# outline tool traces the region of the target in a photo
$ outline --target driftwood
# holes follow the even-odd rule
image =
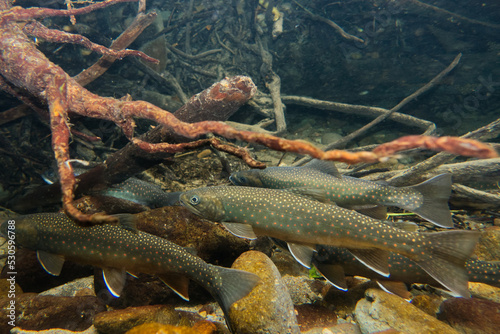
[[[452,204],[457,204],[461,206],[466,206],[479,208],[483,209],[488,208],[500,208],[500,195],[478,190],[473,188],[458,184],[453,184],[452,187],[453,194],[450,200]]]
[[[312,20],[324,23],[328,25],[334,29],[337,33],[345,39],[351,41],[360,43],[364,43],[364,40],[356,36],[349,34],[336,23],[331,20],[330,20],[319,15],[314,14],[302,5],[296,1],[294,0],[293,1],[293,2],[303,9],[307,17]]]
[[[400,3],[406,7],[406,8],[411,9],[414,7],[414,9],[421,8],[425,9],[427,13],[436,17],[443,20],[448,20],[450,16],[460,21],[476,25],[481,25],[489,28],[500,29],[500,25],[469,18],[465,16],[457,14],[439,7],[435,6],[416,0],[404,0]]]
[[[461,58],[462,54],[458,54],[450,65],[437,75],[425,85],[412,94],[407,97],[391,109],[375,118],[375,119],[361,128],[331,144],[325,148],[329,150],[339,148],[344,148],[346,144],[365,133],[376,125],[389,118],[395,113],[397,112],[410,102],[414,100],[429,90],[442,80],[442,79],[456,67]],[[433,126],[429,126],[424,133],[425,136],[433,133],[435,129],[435,125]],[[309,158],[303,158],[295,163],[294,165],[301,165],[310,160]]]
[[[139,118],[151,120],[163,126],[158,132],[166,129],[177,137],[184,137],[190,140],[205,134],[214,133],[229,139],[237,139],[267,146],[271,149],[310,155],[318,159],[335,160],[351,163],[379,161],[388,154],[394,154],[398,149],[391,149],[391,145],[405,148],[426,147],[480,157],[495,157],[497,152],[480,143],[453,138],[405,137],[384,145],[382,149],[369,152],[346,152],[341,150],[323,151],[307,142],[288,140],[265,134],[237,130],[221,122],[215,121],[208,121],[194,117],[193,123],[187,123],[179,119],[185,110],[178,111],[178,117],[149,103],[142,101],[120,100],[102,97],[91,93],[72,78],[60,67],[48,60],[27,35],[37,36],[49,41],[78,43],[104,55],[119,58],[126,56],[135,56],[154,63],[158,61],[141,52],[132,50],[112,50],[93,43],[81,36],[47,28],[34,20],[54,16],[70,16],[84,14],[115,4],[131,0],[107,0],[76,9],[62,10],[43,8],[32,8],[12,7],[9,0],[0,0],[0,88],[25,101],[25,97],[40,101],[48,107],[52,137],[52,146],[57,162],[64,211],[71,217],[84,224],[115,222],[116,218],[102,214],[86,215],[79,211],[73,203],[74,191],[77,184],[70,161],[69,146],[71,127],[69,116],[73,114],[111,121],[117,125],[135,146],[131,150],[142,150],[148,153],[173,153],[210,143],[214,146],[243,156],[246,162],[255,167],[261,167],[262,164],[252,159],[243,149],[211,140],[203,140],[174,143],[161,143],[149,142],[134,136],[135,119]],[[109,178],[113,182],[127,173],[113,174],[112,166],[120,160],[120,153],[89,173],[98,184],[106,184]],[[213,99],[227,103],[236,102],[241,106],[240,99],[246,94],[235,94],[236,100],[226,94],[224,84],[216,83],[211,90]],[[144,9],[144,2],[140,2],[140,8]],[[137,162],[126,161],[132,165]]]
[[[473,160],[464,162],[443,164],[431,170],[419,174],[413,179],[413,183],[418,183],[440,174],[447,173],[453,174],[453,181],[457,183],[461,183],[476,182],[488,180],[492,181],[500,178],[500,159],[496,158],[489,159]],[[372,173],[362,178],[374,181],[386,180],[397,175],[404,174],[406,173],[408,169],[403,169],[399,170],[394,170]],[[412,183],[408,183],[404,185],[409,185]],[[348,170],[340,170],[347,172]]]
[[[416,176],[426,171],[430,170],[455,158],[454,155],[443,152],[441,152],[426,160],[413,166],[404,172],[399,173],[398,175],[386,180],[392,185],[398,186],[410,183],[414,183]],[[464,138],[480,140],[488,140],[497,137],[500,132],[500,119],[497,120],[476,130],[464,135],[460,138]]]

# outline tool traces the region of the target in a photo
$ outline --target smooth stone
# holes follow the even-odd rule
[[[488,300],[484,300],[473,298],[453,298],[443,302],[440,309],[441,311],[438,315],[438,319],[442,320],[450,325],[458,331],[467,334],[494,334],[499,333],[500,325],[500,304]]]
[[[192,327],[167,325],[158,323],[148,323],[137,326],[126,332],[126,334],[191,334],[213,334],[217,333],[217,328],[213,323],[206,321],[200,321]]]
[[[42,330],[54,328],[64,329],[74,331],[79,331],[86,330],[92,325],[95,315],[106,310],[104,303],[94,296],[69,297],[53,296],[42,296],[31,293],[17,294],[15,300],[16,320],[15,325],[25,330]],[[7,306],[10,302],[10,298],[2,298],[0,301],[0,319],[7,319]],[[8,333],[12,327],[5,320],[0,323],[0,333]]]
[[[344,323],[342,324],[338,324],[334,326],[328,327],[316,327],[306,331],[300,332],[303,334],[361,334],[361,330],[360,330],[358,325],[350,323]]]
[[[124,333],[133,328],[140,325],[152,322],[162,324],[180,326],[191,326],[197,321],[202,320],[199,315],[175,310],[171,305],[149,305],[147,306],[133,307],[129,307],[125,309],[115,310],[101,313],[96,316],[94,321],[94,325],[99,332],[103,334],[119,334]]]
[[[50,289],[39,294],[42,295],[63,296],[67,296],[72,297],[78,294],[81,290],[86,289],[91,289],[93,292],[94,282],[94,276],[77,279],[60,286]]]
[[[234,303],[230,309],[229,314],[232,326],[235,332],[241,334],[245,334],[250,333],[255,334],[264,333],[268,334],[295,333],[300,333],[294,308],[291,298],[285,285],[282,280],[278,270],[271,260],[263,253],[255,251],[249,251],[242,254],[234,263],[232,268],[243,270],[254,273],[261,278],[261,282],[245,297]]]
[[[482,283],[474,282],[469,282],[469,290],[472,296],[474,297],[478,297],[484,299],[485,299],[498,303],[500,303],[500,287],[497,287]]]
[[[391,330],[399,331],[404,333],[421,334],[458,334],[458,332],[448,325],[427,314],[398,296],[376,289],[368,289],[365,294],[365,298],[360,300],[357,304],[355,310],[355,318],[360,327],[363,334]]]
[[[37,331],[28,330],[24,330],[18,327],[11,329],[10,334],[99,334],[93,325],[86,330],[82,331],[73,331],[61,329],[52,329]]]

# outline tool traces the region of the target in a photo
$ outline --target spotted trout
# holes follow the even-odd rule
[[[181,192],[165,192],[156,184],[139,179],[135,177],[131,177],[120,183],[114,184],[106,189],[97,191],[95,194],[113,197],[129,201],[152,208],[157,208],[167,206],[172,206],[178,203],[178,198]],[[40,175],[47,184],[52,184],[58,181],[57,172],[56,174],[52,169]],[[77,176],[86,172],[90,169],[74,168],[74,175]]]
[[[409,284],[414,283],[430,284],[435,286],[440,284],[413,262],[407,258],[398,254],[391,252],[388,259],[389,267],[391,275],[387,278],[369,269],[356,259],[350,252],[345,249],[336,247],[322,245],[318,245],[313,258],[313,262],[319,272],[335,286],[343,290],[347,288],[345,280],[345,276],[361,276],[376,280],[378,284],[386,290],[393,292],[403,297],[408,298],[408,293],[405,286],[401,286],[393,283],[401,282]],[[500,262],[496,261],[481,261],[472,259],[468,259],[465,264],[465,268],[469,282],[478,282],[500,287]]]
[[[183,299],[189,300],[188,291],[189,279],[193,280],[210,292],[220,305],[227,317],[229,307],[235,302],[249,293],[259,280],[258,276],[244,271],[225,268],[207,263],[200,258],[188,252],[183,248],[162,238],[133,229],[133,215],[118,215],[122,225],[100,225],[89,227],[81,227],[77,225],[64,214],[56,213],[41,213],[21,216],[1,223],[0,232],[6,236],[14,233],[17,244],[36,251],[38,259],[45,270],[54,275],[59,275],[65,260],[102,267],[104,280],[111,294],[118,297],[123,289],[126,273],[144,273],[156,275]]]
[[[114,185],[100,192],[101,195],[109,196],[126,200],[153,208],[157,208],[165,206],[171,206],[177,203],[179,198],[180,192],[165,192],[156,184],[141,180],[135,177],[131,177],[123,182]]]
[[[315,245],[320,244],[346,248],[362,263],[384,276],[390,276],[387,260],[389,251],[396,252],[414,261],[430,275],[448,289],[462,296],[468,296],[467,281],[464,264],[469,257],[479,237],[479,233],[459,230],[430,233],[407,232],[351,210],[313,200],[307,197],[286,191],[273,189],[249,187],[218,186],[190,190],[180,196],[181,203],[194,213],[206,219],[222,223],[229,231],[238,236],[248,238],[254,238],[258,235],[264,235],[286,241],[293,256],[303,265],[310,267]]]
[[[313,160],[302,167],[268,167],[264,169],[255,169],[233,173],[230,177],[231,182],[236,185],[279,189],[294,188],[298,191],[312,189],[321,190],[326,199],[340,206],[352,209],[369,209],[376,205],[395,206],[410,211],[439,226],[448,228],[453,227],[451,215],[448,205],[448,200],[451,193],[451,174],[442,174],[416,185],[407,187],[396,187],[371,181],[340,175],[333,162],[317,160]]]

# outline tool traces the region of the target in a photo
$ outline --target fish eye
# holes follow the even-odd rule
[[[197,195],[193,195],[190,199],[189,202],[190,200],[190,204],[195,205],[199,204],[200,200],[198,196]]]

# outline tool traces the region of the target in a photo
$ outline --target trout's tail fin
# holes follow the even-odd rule
[[[206,287],[217,301],[221,307],[224,313],[228,327],[232,330],[231,320],[229,317],[229,310],[232,304],[250,293],[260,280],[258,276],[252,273],[246,271],[221,267],[217,266],[213,266],[215,270],[214,269],[215,278],[208,288]]]
[[[422,194],[423,198],[423,203],[420,207],[409,209],[414,213],[438,226],[446,228],[453,228],[453,223],[451,213],[448,206],[448,202],[451,192],[451,186],[452,182],[451,178],[451,174],[441,174],[419,184],[410,187]]]
[[[458,230],[448,231],[426,234],[423,255],[415,262],[430,275],[445,287],[463,297],[469,297],[468,284],[468,277],[465,268],[465,263],[472,253],[481,233],[477,232]]]

